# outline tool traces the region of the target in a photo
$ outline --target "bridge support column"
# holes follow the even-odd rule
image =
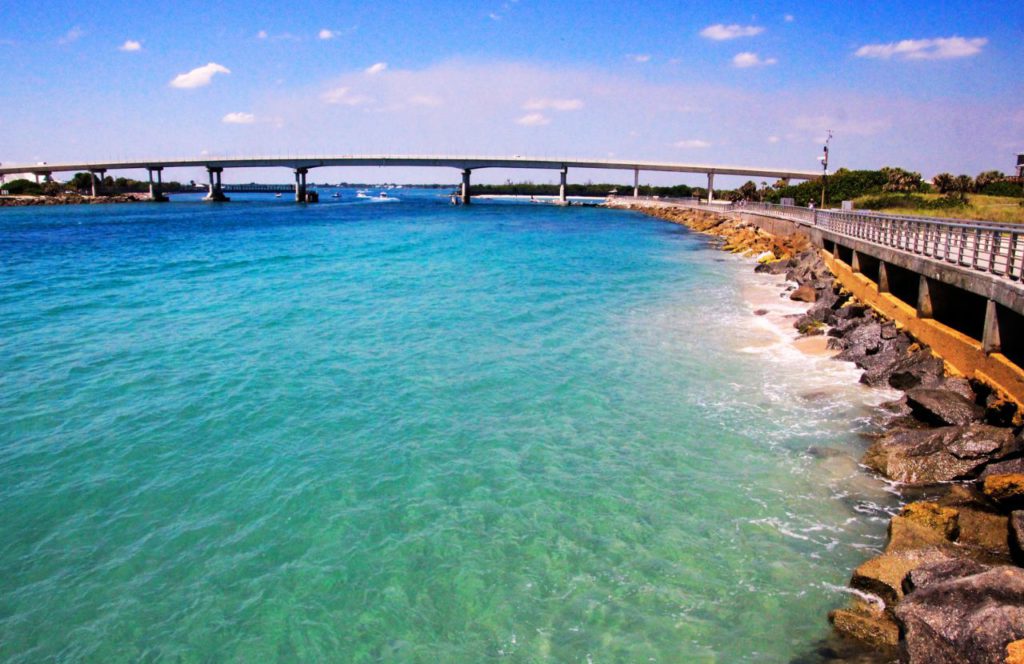
[[[880,261],[879,266],[878,288],[880,293],[890,293],[890,288],[887,270],[887,266],[884,261]]]
[[[862,272],[860,264],[859,254],[856,250],[852,251],[851,268],[852,272],[856,273],[860,273]]]
[[[918,317],[923,318],[933,318],[934,312],[929,281],[925,275],[919,275],[919,284],[917,310]]]
[[[150,200],[157,202],[165,202],[169,199],[162,194],[162,173],[163,167],[148,167],[149,183],[149,192]],[[154,181],[154,172],[157,178]]]
[[[639,169],[634,169],[634,184],[633,197],[638,199],[639,195]]]
[[[1001,351],[1001,341],[997,313],[997,306],[994,300],[987,300],[982,342],[984,353],[989,354]]]
[[[306,176],[309,170],[305,168],[297,168],[295,171],[295,198],[296,202],[302,203],[307,201],[307,193]]]
[[[209,190],[208,195],[203,199],[207,201],[224,202],[231,200],[223,194],[221,176],[223,169],[222,167],[207,167],[209,178]]]
[[[559,204],[564,205],[568,203],[566,195],[567,168],[563,167],[560,172]]]
[[[707,175],[707,202],[710,203],[714,200],[714,173],[710,171]]]
[[[464,169],[462,172],[462,182],[461,189],[462,205],[469,205],[471,202],[470,183],[471,169]]]
[[[96,197],[100,195],[102,186],[102,182],[105,172],[104,170],[98,170],[96,171],[89,171],[90,174],[91,192],[92,197]]]

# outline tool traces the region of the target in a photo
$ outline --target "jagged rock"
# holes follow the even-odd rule
[[[919,387],[906,391],[908,404],[916,417],[927,423],[938,425],[964,425],[973,421],[980,420],[983,414],[983,410],[956,392],[940,389]]]
[[[1017,457],[991,463],[987,465],[979,476],[979,480],[993,475],[1010,474],[1017,474],[1024,473],[1024,457]],[[1024,442],[1018,441],[1018,447],[1024,448]]]
[[[1009,547],[1012,559],[1019,565],[1024,565],[1024,510],[1017,510],[1012,512],[1009,521]]]
[[[939,522],[931,524],[912,518],[898,515],[891,518],[888,529],[888,540],[885,550],[885,554],[896,554],[926,549],[932,549],[951,550],[950,542],[952,537],[957,535],[959,531],[956,513],[954,509],[950,521],[940,526]]]
[[[759,263],[755,268],[755,272],[762,273],[766,273],[776,275],[785,273],[789,268],[787,261],[769,261],[771,262]]]
[[[1000,513],[998,507],[974,486],[966,485],[956,485],[937,501],[940,506],[956,510],[959,530],[956,540],[966,555],[983,562],[1003,564],[1010,559],[1008,516]]]
[[[833,337],[828,339],[826,346],[826,350],[842,350],[844,347],[841,340]]]
[[[882,324],[881,337],[884,340],[891,340],[896,338],[898,334],[898,329],[893,321],[888,321]]]
[[[898,627],[892,617],[879,605],[866,602],[859,599],[853,601],[849,607],[830,611],[828,617],[835,630],[841,634],[875,646],[896,646],[899,638]]]
[[[920,386],[927,387],[932,387],[941,383],[944,377],[944,364],[942,360],[933,356],[930,350],[921,350],[911,353],[905,353],[890,365],[880,365],[870,369],[861,377],[861,383],[874,387],[887,385],[896,389],[907,390]]]
[[[836,318],[841,319],[859,319],[865,316],[867,309],[866,305],[860,304],[848,303],[836,310]]]
[[[1024,637],[1024,568],[1000,566],[972,575],[946,580],[936,580],[909,593],[894,611],[902,630],[908,661],[932,664],[1003,664],[1008,644]]]
[[[953,556],[938,546],[924,549],[914,549],[880,555],[865,562],[854,570],[850,583],[851,587],[880,597],[890,610],[904,598],[903,579],[908,573],[924,564],[950,560]]]
[[[977,423],[964,426],[953,426],[922,430],[908,429],[893,429],[877,439],[869,448],[864,458],[866,465],[893,480],[919,486],[974,477],[987,462],[1001,459],[1020,450],[1009,430]]]
[[[770,312],[766,309],[761,308],[754,311],[754,315],[761,316],[765,315]]]
[[[816,301],[816,293],[814,289],[810,284],[804,283],[798,287],[791,293],[789,297],[791,300],[812,303]]]
[[[965,558],[951,558],[947,560],[923,565],[909,572],[903,580],[903,588],[904,596],[908,595],[915,590],[953,579],[974,575],[987,571],[989,567],[981,563]]]
[[[912,522],[923,526],[938,533],[943,539],[952,541],[956,539],[959,532],[958,517],[958,511],[952,508],[941,506],[936,502],[919,501],[905,505],[898,515],[893,517],[889,528],[893,528],[894,523],[904,520]]]
[[[1024,474],[1018,473],[1007,473],[1009,474],[989,475],[982,480],[982,490],[985,495],[1002,507],[1013,509],[1024,508]]]
[[[958,394],[972,404],[977,403],[978,396],[971,386],[970,381],[962,377],[948,377],[941,383],[941,389],[947,390]]]

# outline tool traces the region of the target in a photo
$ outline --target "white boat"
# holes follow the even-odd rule
[[[280,193],[276,193],[275,196],[275,198],[281,198],[282,196],[282,194]]]
[[[359,198],[371,198],[365,190],[359,190],[355,195]]]
[[[334,192],[332,195],[332,198],[340,198],[340,194],[338,192]]]

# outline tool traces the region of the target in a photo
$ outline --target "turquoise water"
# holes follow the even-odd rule
[[[403,191],[397,203],[330,201],[306,207],[254,195],[228,203],[0,209],[0,661],[677,662],[785,661],[805,653],[829,632],[825,612],[846,600],[837,587],[885,536],[882,516],[895,500],[856,470],[857,432],[877,395],[856,386],[856,372],[793,352],[783,328],[751,315],[752,297],[778,298],[776,287],[682,228],[623,211],[496,204],[452,208],[429,192]],[[812,444],[831,448],[829,455],[807,453]]]

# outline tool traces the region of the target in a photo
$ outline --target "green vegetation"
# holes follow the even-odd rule
[[[38,195],[42,194],[42,187],[38,184],[32,181],[25,179],[20,179],[0,184],[0,190],[6,191],[11,195]]]
[[[505,184],[495,185],[481,184],[472,186],[472,194],[477,195],[535,195],[550,196],[559,194],[559,186],[552,184],[537,184],[530,182],[513,183],[509,180]],[[589,182],[582,184],[566,184],[566,192],[568,196],[587,196],[604,197],[615,191],[621,195],[631,195],[634,187],[620,184],[594,183]],[[640,196],[681,197],[688,197],[693,195],[694,189],[686,185],[678,185],[669,187],[640,186]]]
[[[973,194],[965,196],[962,200],[956,195],[923,194],[898,197],[886,196],[868,196],[854,199],[855,207],[861,209],[883,211],[887,213],[920,216],[933,216],[990,221],[1002,223],[1024,223],[1024,200],[1020,196],[1014,197],[990,196],[982,194]]]

